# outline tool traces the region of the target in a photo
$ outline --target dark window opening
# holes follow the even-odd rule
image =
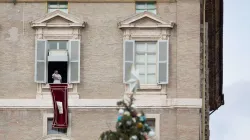
[[[68,71],[68,67],[67,62],[48,62],[48,83],[53,83],[54,80],[52,79],[52,75],[56,69],[60,75],[61,75],[62,79],[61,83],[67,83],[68,76],[67,78]]]
[[[53,118],[48,118],[47,121],[47,134],[67,134],[67,128],[53,128],[52,126],[53,122]]]

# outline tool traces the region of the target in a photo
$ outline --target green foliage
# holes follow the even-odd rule
[[[117,102],[118,107],[123,108],[119,110],[119,114],[116,125],[116,131],[112,131],[110,130],[106,131],[101,134],[99,139],[102,140],[147,140],[147,134],[151,131],[153,131],[151,129],[146,122],[146,118],[144,112],[141,111],[139,114],[133,106],[133,100],[134,102],[133,93],[130,98],[130,100],[127,104],[124,100],[122,101]]]

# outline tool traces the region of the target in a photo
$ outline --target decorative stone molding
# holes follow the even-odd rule
[[[135,104],[136,104],[138,108],[201,108],[202,106],[202,100],[199,98],[194,99],[184,98],[168,98],[167,100],[165,95],[158,96],[160,95],[155,96],[151,95],[138,95],[134,98],[136,98]],[[53,108],[52,100],[44,99],[0,99],[0,108],[18,108],[23,109],[23,108],[27,109],[40,108]],[[120,99],[69,99],[68,101],[68,105],[69,109],[80,108],[117,108],[117,101],[120,101]]]
[[[41,138],[38,140],[73,140],[73,139],[68,137],[64,135],[60,135],[54,134],[53,135],[49,135]]]
[[[138,13],[133,15],[118,23],[118,28],[122,29],[124,32],[124,39],[131,39],[141,41],[152,41],[161,39],[162,40],[167,40],[170,35],[170,30],[175,27],[173,26],[175,25],[174,22],[167,22],[161,19],[162,18],[152,13],[146,11],[142,13]]]

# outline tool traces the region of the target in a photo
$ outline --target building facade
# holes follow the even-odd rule
[[[102,132],[109,129],[114,129],[117,118],[116,102],[129,94],[127,82],[130,68],[133,64],[140,72],[140,80],[141,86],[136,95],[136,106],[144,111],[156,133],[155,140],[202,140],[203,125],[202,116],[203,99],[202,84],[203,80],[202,73],[202,51],[204,46],[202,42],[203,25],[202,7],[204,2],[196,0],[131,1],[127,0],[93,1],[77,0],[59,1],[40,1],[20,0],[15,3],[0,1],[0,60],[0,85],[1,89],[0,96],[0,140],[58,140],[97,140]],[[51,75],[57,69],[62,76],[62,83],[68,83],[68,94],[69,124],[68,129],[53,129],[51,125],[53,116],[53,107],[49,84],[53,82]]]

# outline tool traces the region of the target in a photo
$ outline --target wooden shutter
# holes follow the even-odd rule
[[[69,43],[69,62],[68,67],[69,65],[68,71],[69,83],[80,83],[80,40],[70,40]]]
[[[35,51],[35,82],[40,83],[46,83],[47,81],[47,41],[45,40],[36,40]]]
[[[168,84],[169,72],[169,44],[168,40],[159,40],[158,43],[158,63],[157,67],[158,71],[158,84]]]
[[[135,41],[133,40],[126,40],[124,41],[123,50],[123,58],[124,56],[123,60],[124,58],[123,62],[124,60],[123,65],[123,82],[126,83],[130,78],[130,72],[131,68],[134,63],[135,51]]]

